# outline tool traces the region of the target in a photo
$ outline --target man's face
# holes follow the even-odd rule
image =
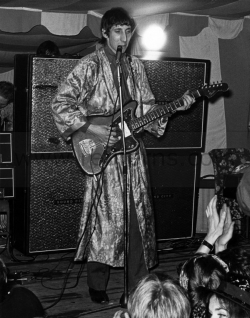
[[[116,52],[118,46],[122,46],[122,52],[124,53],[126,50],[130,41],[132,35],[131,26],[123,25],[113,25],[110,30],[109,35],[106,34],[104,29],[102,32],[103,36],[107,39],[107,43],[113,52]]]
[[[1,96],[0,97],[0,109],[5,108],[8,104],[8,100],[5,98]]]

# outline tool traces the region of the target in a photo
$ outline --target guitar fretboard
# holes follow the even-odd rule
[[[184,106],[184,101],[183,97],[176,100],[165,105],[156,107],[154,110],[149,112],[145,115],[138,118],[133,119],[130,124],[131,124],[132,129],[134,130],[138,129],[151,122],[165,115],[175,113],[177,109],[183,106]],[[201,96],[199,90],[195,90],[188,93],[188,94],[194,98],[197,98]]]

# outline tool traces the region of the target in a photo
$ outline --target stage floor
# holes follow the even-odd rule
[[[59,318],[91,317],[92,318],[102,317],[112,318],[116,311],[121,309],[119,305],[119,300],[123,292],[124,280],[124,273],[123,268],[112,268],[109,282],[107,290],[110,300],[109,305],[101,305],[93,303],[89,297],[88,290],[85,263],[72,263],[74,252],[66,253],[41,254],[34,257],[23,256],[16,250],[13,251],[4,249],[4,239],[2,238],[0,254],[3,259],[13,276],[21,280],[16,281],[35,293],[47,310],[48,317]],[[159,265],[152,270],[164,272],[174,278],[178,278],[176,268],[180,262],[184,261],[196,251],[203,237],[199,236],[191,239],[183,239],[178,241],[158,243],[159,251]],[[248,241],[244,240],[241,245],[248,250],[250,250],[250,245]]]

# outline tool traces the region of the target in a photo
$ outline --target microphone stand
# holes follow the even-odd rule
[[[122,71],[120,61],[120,59],[117,59],[116,63],[117,63],[118,78],[119,98],[120,102],[121,124],[122,137],[123,151],[123,191],[124,223],[124,303],[120,305],[126,308],[127,303],[128,299],[128,278],[127,280],[128,274],[128,220],[127,197],[127,161],[126,148],[125,139],[124,124],[123,103],[122,94],[121,77]]]

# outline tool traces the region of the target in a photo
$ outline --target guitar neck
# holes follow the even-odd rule
[[[168,114],[172,114],[172,113],[176,112],[177,109],[183,106],[184,106],[184,98],[182,97],[180,98],[163,106],[159,106],[154,110],[147,113],[147,114],[135,119],[131,120],[131,126],[133,130],[136,130],[151,122]],[[196,99],[197,98],[201,96],[199,90],[195,90],[188,93],[191,96]]]

